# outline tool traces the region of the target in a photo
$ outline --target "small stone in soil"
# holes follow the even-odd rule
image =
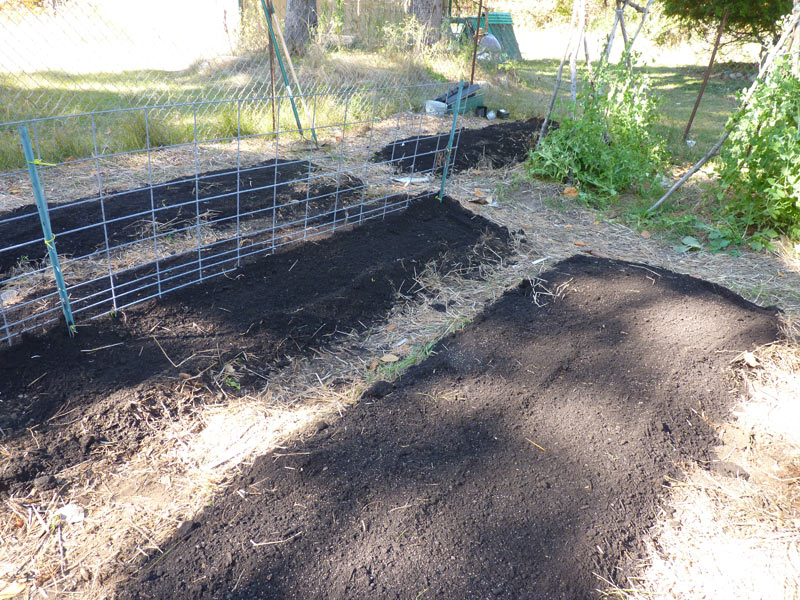
[[[79,440],[80,447],[82,453],[86,454],[90,450],[91,446],[95,443],[96,440],[94,436],[90,434],[82,436]]]
[[[177,537],[184,537],[188,536],[191,531],[197,526],[197,523],[191,520],[183,521],[178,527],[176,533]]]
[[[35,488],[40,491],[46,491],[55,488],[57,484],[57,482],[54,476],[50,474],[46,474],[35,478],[33,483]]]

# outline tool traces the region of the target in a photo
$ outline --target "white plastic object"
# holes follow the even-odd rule
[[[426,113],[431,114],[438,116],[443,116],[446,112],[447,108],[447,104],[445,103],[433,100],[429,100],[425,102],[425,109]]]

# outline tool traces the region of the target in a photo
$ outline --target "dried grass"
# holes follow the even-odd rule
[[[793,600],[800,598],[800,434],[796,425],[800,422],[800,348],[780,343],[762,348],[753,355],[759,365],[754,369],[742,369],[739,373],[749,388],[734,421],[721,428],[722,445],[718,450],[719,460],[740,466],[750,477],[725,476],[697,468],[692,469],[679,481],[674,482],[659,520],[652,530],[647,545],[647,557],[625,589],[611,587],[616,595],[632,600],[656,599],[682,600],[713,599],[750,600],[755,598]]]
[[[770,255],[745,251],[740,257],[702,252],[679,254],[669,244],[655,237],[645,238],[623,224],[606,221],[598,212],[579,207],[562,195],[563,185],[548,183],[522,183],[522,166],[502,171],[472,171],[453,177],[448,193],[483,216],[516,231],[521,229],[528,239],[526,246],[530,251],[559,260],[580,252],[597,256],[627,260],[661,267],[710,281],[731,289],[758,305],[778,305],[791,319],[800,314],[800,260],[785,247]],[[475,188],[495,188],[495,198],[499,199],[495,206],[484,206],[468,203],[475,200]]]
[[[0,568],[0,580],[23,582],[30,598],[111,598],[116,585],[138,571],[141,559],[165,553],[176,528],[201,510],[220,493],[256,494],[253,490],[234,490],[221,487],[253,457],[279,448],[282,443],[309,428],[320,416],[344,410],[354,402],[362,389],[357,384],[341,392],[330,388],[301,366],[295,365],[296,374],[284,374],[287,385],[280,393],[214,401],[171,417],[166,407],[160,416],[141,415],[149,435],[134,456],[122,459],[113,445],[106,445],[86,461],[56,475],[71,480],[71,494],[33,492],[24,498],[9,498],[0,510]],[[70,524],[58,521],[57,511],[71,502],[84,508],[86,517],[82,523]],[[288,402],[288,397],[295,394],[304,401]],[[305,381],[313,381],[313,386],[303,388]]]

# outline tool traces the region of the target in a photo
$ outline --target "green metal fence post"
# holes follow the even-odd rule
[[[274,49],[282,75],[289,97],[296,123],[302,137],[304,134],[291,86],[280,50],[278,46],[275,34],[273,28],[272,20],[270,11],[267,7],[265,0],[261,0],[261,5],[267,21],[270,38],[270,44]],[[312,126],[311,133],[314,143],[318,144],[314,129]],[[271,99],[274,103],[275,98]]]
[[[460,111],[464,82],[460,80],[457,98],[453,113],[453,120],[448,143],[443,171],[441,188],[439,196],[439,201],[443,200],[446,185],[448,170],[453,149],[453,145],[458,117]]]
[[[46,200],[42,188],[37,167],[42,162],[35,159],[27,127],[23,125],[20,129],[20,135],[39,216],[45,243],[48,251],[60,298],[63,312],[68,327],[70,338],[74,335],[76,328],[55,244],[55,236],[52,232]]]

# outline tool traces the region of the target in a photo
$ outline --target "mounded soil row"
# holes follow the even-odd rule
[[[320,177],[317,167],[306,160],[293,161],[273,160],[235,172],[229,169],[200,173],[198,180],[183,178],[169,181],[152,188],[107,192],[102,200],[91,198],[50,207],[50,218],[59,254],[72,257],[85,256],[105,247],[107,236],[110,249],[134,241],[153,237],[153,220],[160,237],[198,225],[198,212],[201,225],[234,228],[236,215],[240,214],[245,222],[255,219],[272,219],[274,211],[277,226],[304,218],[306,210],[305,200],[309,196],[309,217],[334,210],[336,200],[339,208],[362,200],[361,180],[348,174],[341,174],[338,181]],[[14,267],[23,255],[29,260],[44,259],[47,249],[41,241],[42,233],[40,222],[34,206],[24,206],[0,214],[0,221],[16,219],[0,223],[0,239],[4,248],[33,241],[15,252],[0,252],[0,275]],[[303,182],[308,176],[316,179]]]
[[[340,230],[333,236],[296,245],[276,254],[254,258],[233,273],[165,295],[161,301],[149,301],[111,317],[80,323],[75,339],[69,338],[63,325],[42,335],[26,335],[18,345],[0,351],[0,425],[10,456],[0,457],[0,491],[25,492],[38,477],[41,485],[69,488],[69,481],[52,480],[52,476],[68,466],[90,459],[100,442],[111,442],[124,451],[134,451],[147,432],[145,421],[165,410],[176,411],[184,398],[174,391],[182,373],[191,377],[195,389],[218,391],[212,375],[237,356],[246,356],[247,370],[240,368],[234,375],[242,394],[259,390],[274,369],[287,365],[292,357],[307,354],[338,340],[342,334],[367,328],[384,319],[400,293],[413,294],[414,277],[433,259],[444,268],[469,265],[481,260],[471,250],[479,243],[489,244],[495,252],[504,253],[508,232],[459,206],[454,200],[428,197],[413,198],[408,209],[354,228]],[[165,355],[181,365],[175,369]],[[36,428],[34,441],[27,428]]]
[[[438,344],[430,358],[408,371],[396,385],[378,381],[358,404],[336,422],[320,422],[302,439],[278,452],[262,456],[207,508],[163,547],[170,552],[142,565],[137,576],[119,587],[121,599],[331,599],[418,598],[582,600],[599,597],[602,584],[592,573],[620,581],[619,566],[638,553],[642,534],[654,519],[669,475],[676,475],[682,463],[709,465],[715,434],[711,424],[727,415],[733,400],[730,361],[742,351],[778,338],[775,311],[759,308],[728,291],[701,280],[642,265],[578,256],[557,264],[537,282],[525,281],[485,310],[472,324]]]
[[[532,138],[538,131],[542,124],[542,119],[534,118],[526,121],[513,121],[496,123],[480,129],[462,129],[457,132],[457,148],[455,160],[452,164],[452,172],[459,172],[479,166],[497,169],[522,162],[527,158]],[[441,173],[444,167],[446,150],[449,140],[449,132],[432,136],[416,136],[394,142],[384,147],[373,156],[375,162],[387,162],[400,172],[428,172]],[[548,129],[558,127],[554,122]]]

